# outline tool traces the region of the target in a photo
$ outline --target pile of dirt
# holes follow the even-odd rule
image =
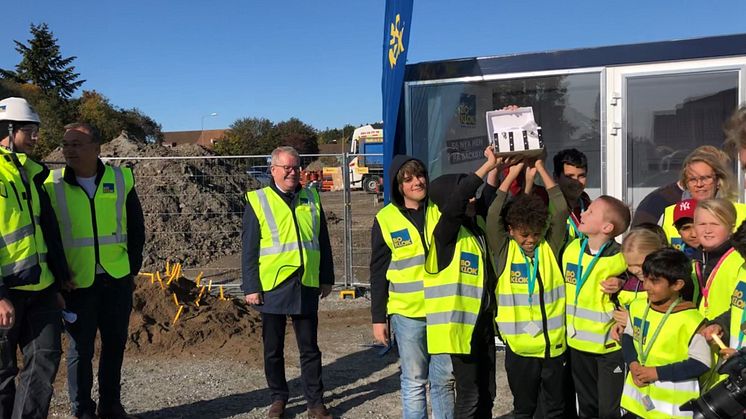
[[[243,196],[245,191],[260,188],[260,183],[247,174],[244,161],[229,159],[210,159],[215,153],[198,145],[188,144],[171,147],[144,143],[130,139],[124,134],[102,146],[101,157],[139,157],[135,159],[113,163],[131,167],[135,175],[137,192],[143,207],[147,237],[144,252],[144,269],[161,264],[167,259],[180,262],[187,266],[203,266],[226,255],[240,253],[241,218],[244,205]],[[50,162],[65,161],[58,148],[44,159]],[[141,159],[161,156],[166,159]]]
[[[206,288],[196,305],[201,288],[192,281],[185,278],[175,280],[163,288],[156,280],[153,284],[149,278],[141,276],[136,279],[136,287],[133,298],[133,311],[131,315],[127,351],[138,355],[153,356],[178,357],[185,354],[203,357],[209,357],[214,354],[242,361],[253,362],[261,358],[261,321],[258,313],[250,308],[242,301],[234,298],[220,299],[218,288],[213,286],[211,294]],[[178,319],[174,322],[179,306],[183,307]],[[179,305],[173,300],[175,295]]]

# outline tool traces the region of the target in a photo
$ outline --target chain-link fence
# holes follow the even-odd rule
[[[194,279],[201,271],[203,279],[219,284],[237,287],[241,280],[241,224],[245,201],[244,196],[247,191],[267,186],[271,178],[269,174],[269,155],[253,155],[247,156],[123,157],[104,159],[112,164],[132,166],[135,174],[136,189],[144,210],[147,237],[144,255],[144,269],[163,269],[167,261],[181,263],[184,275]],[[371,171],[362,176],[350,175],[343,161],[351,162],[356,155],[342,154],[301,155],[303,167],[302,180],[305,185],[319,188],[323,207],[326,215],[335,267],[335,283],[341,286],[367,286],[369,276],[370,230],[375,214],[381,207],[380,193],[368,193],[363,188],[370,190],[380,179]]]

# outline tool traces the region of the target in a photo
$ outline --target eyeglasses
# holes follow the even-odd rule
[[[273,165],[271,166],[281,168],[287,173],[294,172],[298,172],[301,170],[301,166],[278,165],[277,165]]]
[[[700,183],[704,185],[709,185],[713,183],[717,176],[713,175],[708,176],[692,177],[687,180],[688,185],[696,185]]]

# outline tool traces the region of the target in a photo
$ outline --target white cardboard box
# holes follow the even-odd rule
[[[541,128],[535,122],[532,107],[523,107],[515,110],[495,110],[486,112],[488,136],[490,143],[495,149],[495,153],[499,155],[521,155],[532,157],[540,154],[544,148],[544,144],[542,140]]]

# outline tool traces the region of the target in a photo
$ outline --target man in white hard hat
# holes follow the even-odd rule
[[[43,184],[49,172],[45,166],[32,160],[27,154],[32,151],[37,139],[40,120],[33,108],[23,98],[8,98],[0,101],[0,199],[0,267],[2,274],[0,283],[0,418],[46,418],[53,390],[52,384],[55,378],[61,356],[61,299],[58,289],[69,286],[70,280],[55,216]],[[19,371],[16,356],[19,347],[23,354],[23,370]]]

